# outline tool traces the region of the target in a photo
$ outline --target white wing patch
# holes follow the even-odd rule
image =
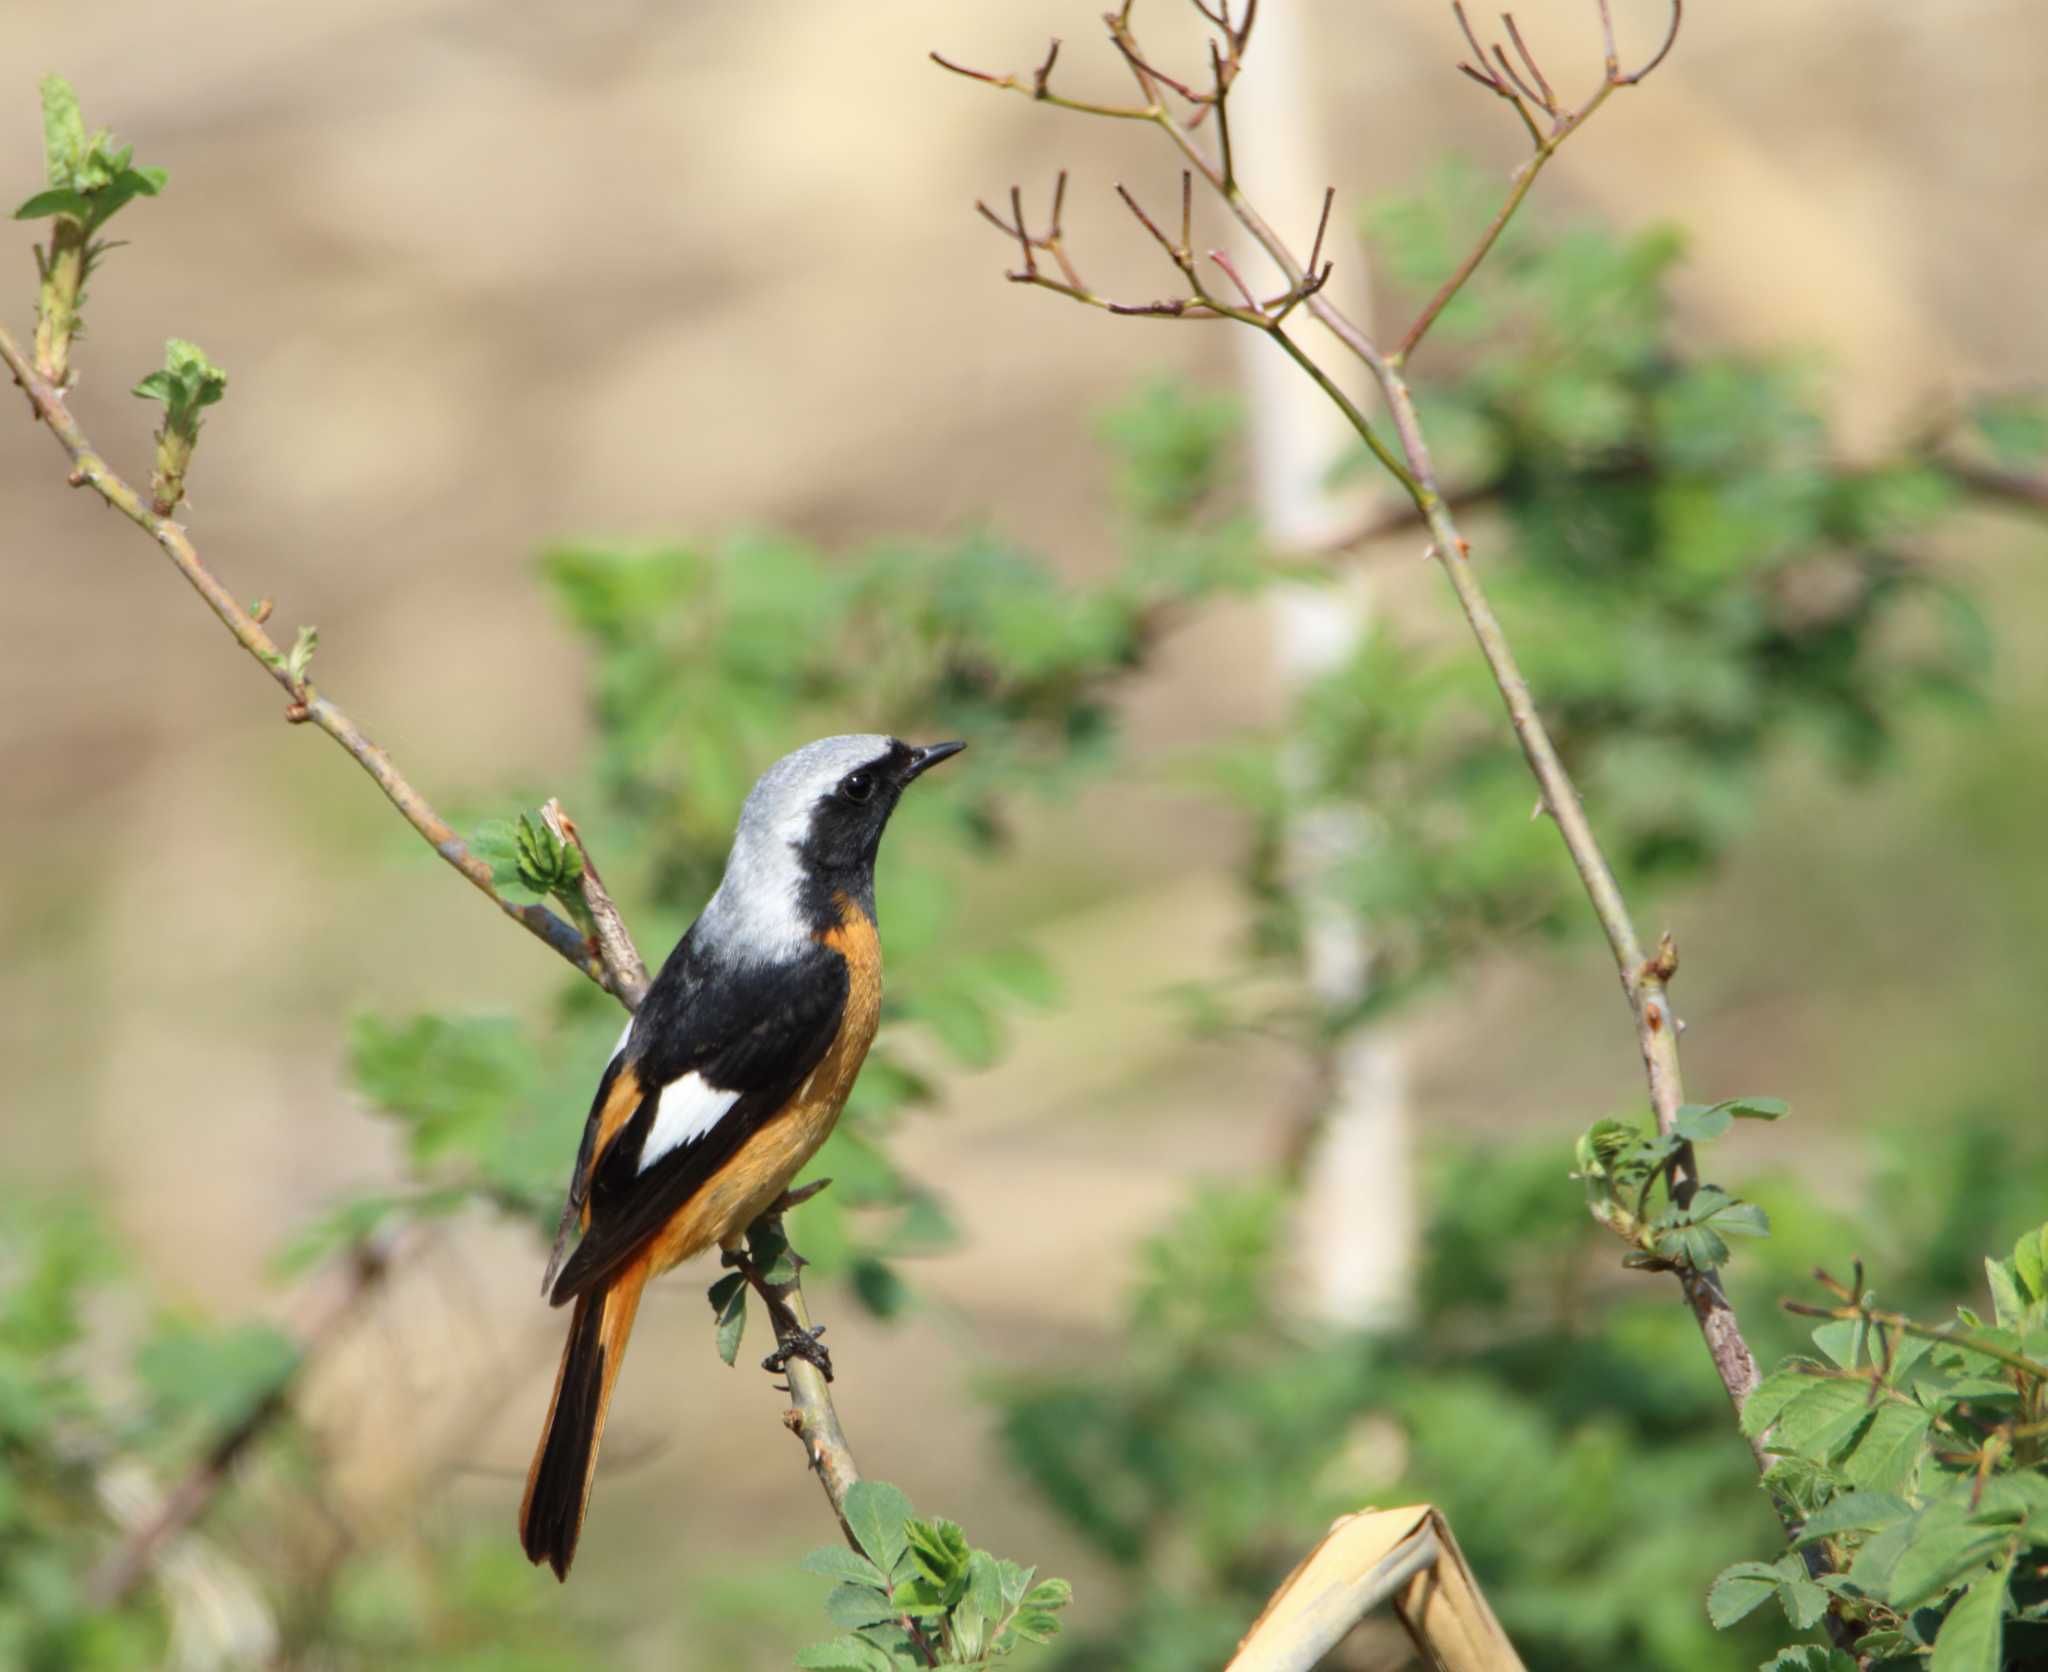
[[[655,1119],[640,1153],[637,1171],[642,1174],[664,1156],[710,1132],[739,1099],[741,1093],[712,1087],[702,1076],[692,1071],[662,1087]]]

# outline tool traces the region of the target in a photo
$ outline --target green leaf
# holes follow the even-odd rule
[[[844,1505],[846,1522],[864,1551],[884,1573],[893,1576],[908,1547],[907,1527],[913,1513],[909,1500],[898,1488],[883,1482],[859,1481],[848,1491]]]
[[[892,1658],[880,1649],[855,1636],[845,1635],[826,1643],[808,1645],[798,1650],[794,1662],[795,1666],[808,1672],[895,1672]]]
[[[1022,1599],[1023,1606],[1054,1611],[1064,1607],[1072,1600],[1072,1585],[1064,1579],[1054,1578],[1041,1582],[1027,1592]]]
[[[54,186],[69,182],[88,148],[81,108],[74,89],[66,79],[53,73],[42,78],[40,86],[48,182]]]
[[[1892,1569],[1887,1597],[1892,1606],[1904,1612],[1928,1603],[1984,1565],[2011,1538],[2007,1528],[1981,1526],[1929,1513],[1909,1531],[1911,1536]]]
[[[1709,1619],[1717,1629],[1726,1629],[1744,1618],[1776,1594],[1781,1578],[1775,1566],[1750,1561],[1737,1563],[1723,1570],[1712,1583],[1707,1600]]]
[[[2015,1273],[2031,1298],[2038,1300],[2048,1297],[2048,1225],[2025,1233],[2019,1238],[2013,1250],[2012,1263]]]
[[[1950,1611],[1936,1636],[1929,1672],[1999,1672],[2003,1662],[2003,1615],[2014,1562],[2010,1555],[1996,1570],[1977,1579]]]
[[[1712,1229],[1698,1224],[1681,1223],[1654,1233],[1654,1245],[1657,1253],[1666,1259],[1702,1271],[1713,1270],[1726,1263],[1729,1256],[1727,1245]]]
[[[82,194],[66,185],[48,189],[32,196],[14,211],[13,218],[17,220],[28,220],[63,214],[67,214],[83,218],[90,210],[89,200]]]
[[[1727,1104],[1708,1106],[1687,1103],[1678,1109],[1674,1122],[1674,1132],[1678,1137],[1695,1144],[1709,1142],[1723,1135],[1732,1124],[1733,1114]]]
[[[714,1314],[716,1347],[720,1357],[729,1366],[734,1365],[744,1332],[748,1301],[747,1281],[741,1273],[730,1273],[709,1286],[708,1298]]]
[[[1831,1460],[1871,1418],[1866,1389],[1860,1382],[1829,1378],[1808,1378],[1808,1387],[1782,1409],[1770,1438],[1771,1448],[1825,1463]]]
[[[765,1282],[772,1286],[794,1282],[798,1275],[798,1266],[786,1234],[763,1221],[757,1221],[748,1231],[749,1255]]]
[[[1718,1106],[1727,1110],[1737,1118],[1773,1121],[1783,1118],[1789,1113],[1789,1106],[1784,1100],[1762,1097],[1746,1097],[1729,1100]]]
[[[1817,1381],[1812,1374],[1797,1368],[1784,1367],[1765,1378],[1744,1403],[1739,1423],[1746,1438],[1757,1438],[1776,1423],[1786,1407],[1810,1390]]]
[[[855,1585],[863,1585],[879,1590],[887,1583],[886,1577],[867,1559],[844,1547],[835,1545],[813,1550],[799,1562],[800,1571]]]
[[[1804,1644],[1783,1649],[1761,1668],[1758,1672],[1858,1672],[1858,1662],[1841,1651],[1825,1645]],[[1867,1637],[1859,1641],[1859,1649],[1868,1641]]]
[[[1887,1401],[1880,1405],[1871,1423],[1848,1458],[1839,1465],[1839,1473],[1853,1485],[1879,1496],[1912,1490],[1933,1419],[1931,1413],[1916,1406]]]
[[[1060,1623],[1053,1613],[1028,1607],[1019,1611],[1010,1623],[1009,1629],[1029,1641],[1042,1644],[1050,1641],[1059,1633]]]
[[[1806,1521],[1798,1536],[1800,1543],[1849,1531],[1871,1531],[1891,1526],[1910,1519],[1914,1511],[1905,1500],[1889,1492],[1874,1490],[1856,1490],[1839,1495]]]
[[[1790,1624],[1799,1631],[1811,1629],[1825,1613],[1828,1603],[1828,1593],[1807,1575],[1796,1556],[1787,1559],[1800,1570],[1784,1578],[1779,1588],[1779,1601]],[[1786,1568],[1787,1562],[1780,1562],[1781,1571]]]
[[[867,1584],[846,1582],[836,1585],[826,1598],[825,1611],[834,1624],[857,1629],[894,1620],[900,1612],[886,1593]]]
[[[2014,1329],[2022,1327],[2026,1318],[2027,1304],[2021,1292],[2013,1263],[1987,1258],[1984,1263],[1994,1306],[1995,1321],[1999,1328]]]

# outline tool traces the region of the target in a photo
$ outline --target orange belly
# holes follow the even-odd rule
[[[845,957],[850,981],[840,1029],[817,1066],[776,1116],[764,1124],[726,1164],[714,1174],[651,1242],[652,1271],[660,1273],[716,1243],[736,1245],[750,1225],[774,1202],[829,1137],[877,1032],[882,994],[881,950],[875,923],[853,901],[840,896],[841,924],[817,937]]]

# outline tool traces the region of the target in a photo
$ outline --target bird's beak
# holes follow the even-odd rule
[[[965,740],[952,740],[924,746],[913,746],[911,761],[903,773],[903,781],[907,784],[928,770],[962,751],[967,746]]]

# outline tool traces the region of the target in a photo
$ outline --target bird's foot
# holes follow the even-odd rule
[[[816,1367],[829,1384],[834,1378],[830,1353],[819,1338],[826,1332],[823,1324],[806,1329],[796,1324],[792,1316],[787,1329],[778,1329],[778,1348],[762,1361],[763,1369],[773,1374],[785,1373],[792,1359],[800,1359]]]

